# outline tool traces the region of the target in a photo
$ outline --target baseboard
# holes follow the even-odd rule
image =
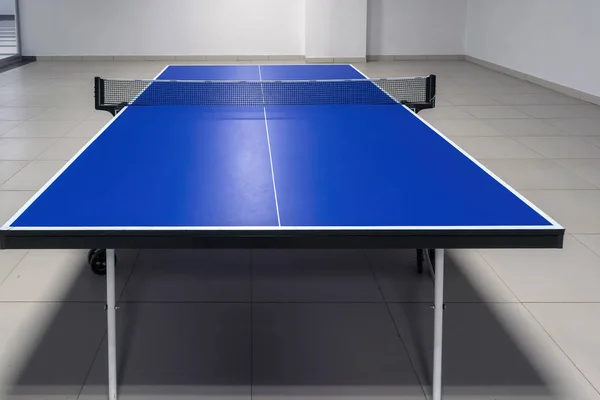
[[[83,56],[81,57],[82,61],[113,61],[114,57],[112,56]],[[54,60],[57,61],[59,60]]]
[[[600,105],[600,96],[597,96],[584,92],[562,85],[531,75],[518,71],[484,60],[470,56],[465,56],[465,60],[473,63],[505,74],[514,77],[521,79],[564,94],[593,104]]]
[[[15,56],[8,57],[0,60],[0,73],[1,73],[20,67],[35,61],[35,57],[14,55]]]
[[[456,55],[428,55],[426,56],[426,60],[431,60],[450,61],[461,61],[465,59],[465,55],[460,55],[454,54]]]
[[[300,55],[235,55],[229,56],[225,55],[179,56],[103,56],[23,56],[23,61],[131,61],[168,61],[172,62],[185,61],[235,62],[240,61],[294,61],[312,63],[364,63],[368,61],[419,61],[429,60],[446,61],[465,60],[502,73],[531,82],[556,91],[600,106],[600,97],[524,73],[490,62],[467,55],[371,55],[364,57],[345,57],[335,58],[307,57]]]
[[[129,56],[115,55],[117,56],[97,55],[75,56],[37,56],[37,61],[200,61],[223,62],[250,61],[304,61],[304,56],[298,55],[207,55],[168,56],[161,55]]]
[[[274,61],[305,61],[305,59],[306,59],[304,55],[284,55],[280,56],[269,56],[269,60]]]
[[[464,60],[466,56],[462,55],[367,55],[367,61],[419,61],[432,60],[445,61]]]
[[[80,56],[35,56],[37,61],[82,61],[82,57]]]
[[[307,63],[363,63],[367,62],[366,57],[347,57],[331,58],[311,57],[307,57],[306,60]]]

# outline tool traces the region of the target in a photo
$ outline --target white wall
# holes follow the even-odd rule
[[[600,96],[600,79],[598,75],[600,68],[600,0],[571,0],[567,1],[549,0],[468,0],[466,39],[466,54],[490,62],[594,95]]]
[[[306,58],[325,58],[358,57],[362,58],[366,57],[367,27],[367,0],[306,0],[305,28],[306,34]]]
[[[20,11],[22,50],[24,55],[48,56],[53,55],[304,55],[305,26],[304,22],[305,0],[120,0],[20,0]]]
[[[368,15],[368,55],[464,55],[464,36],[466,20],[467,0],[369,0]]]

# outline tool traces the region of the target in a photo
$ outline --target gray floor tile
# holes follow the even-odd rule
[[[451,304],[447,306],[444,318],[443,361],[444,399],[508,400],[513,399],[580,399],[597,399],[598,394],[548,336],[521,304]],[[428,305],[410,304],[391,304],[391,310],[403,341],[420,378],[430,394],[433,343],[433,312]]]
[[[498,90],[493,93],[514,93],[518,94],[522,93],[526,94],[535,93],[545,94],[550,93],[556,94],[558,92],[554,92],[549,89],[533,83],[521,80],[511,83],[505,83],[498,88],[505,90]]]
[[[8,276],[21,260],[27,253],[27,250],[2,250],[0,253],[0,287],[2,283]]]
[[[103,111],[93,110],[91,114],[83,121],[88,122],[101,122],[105,124],[109,122],[113,117],[109,112]]]
[[[598,255],[600,256],[600,234],[578,234],[573,236],[582,243]]]
[[[22,301],[33,302],[48,301],[71,302],[97,302],[104,303],[106,298],[106,281],[104,277],[93,274],[87,261],[87,250],[31,250],[12,271],[0,287],[0,302],[11,302]],[[132,267],[137,255],[137,251],[124,250],[117,252],[117,295],[121,293],[129,276]]]
[[[15,99],[23,95],[23,92],[19,89],[15,87],[6,86],[2,86],[1,88],[0,86],[0,96],[2,96],[4,102],[8,99]],[[3,76],[6,76],[6,73],[4,73]]]
[[[544,121],[558,128],[567,133],[574,135],[580,135],[589,136],[600,135],[600,122],[598,119],[594,119],[588,118],[589,119],[581,118],[576,119],[568,118],[562,118],[560,119],[548,119]]]
[[[559,129],[545,123],[545,121],[533,119],[486,119],[484,122],[496,130],[508,136],[514,137],[525,136],[564,136],[564,132]]]
[[[37,115],[32,119],[42,121],[82,121],[88,117],[92,114],[94,110],[88,107],[50,107],[45,110]]]
[[[528,94],[499,94],[491,95],[494,99],[506,105],[562,105],[585,104],[582,100],[556,93],[530,93]]]
[[[494,314],[497,308],[515,309],[522,306],[518,304],[499,304],[495,305],[477,304],[452,304],[447,306],[444,321],[443,374],[445,399],[460,399],[471,398],[479,400],[514,399],[528,398],[543,399],[555,399],[556,395],[545,380],[504,327]],[[433,352],[433,312],[428,305],[405,304],[390,305],[398,329],[420,379],[430,392],[430,388]]]
[[[512,85],[500,84],[494,81],[472,82],[465,81],[457,84],[454,81],[452,85],[448,85],[447,93],[456,94],[484,94],[490,96],[498,94],[508,94],[531,93],[545,93],[549,90],[539,86],[523,82],[517,85]]]
[[[67,161],[71,159],[77,152],[83,148],[83,146],[89,142],[89,138],[83,138],[73,137],[71,138],[61,138],[53,145],[47,150],[38,157],[37,160],[54,160]]]
[[[2,136],[7,132],[23,123],[23,121],[0,121],[0,136]]]
[[[0,190],[38,190],[63,167],[64,163],[63,161],[36,161],[31,162],[3,184],[0,186]]]
[[[0,93],[0,105],[2,106],[6,106],[11,105],[11,102],[18,98],[20,96],[16,94],[4,93]]]
[[[542,257],[535,251],[524,256],[518,251],[505,251],[512,256],[484,253],[486,262],[473,251],[450,252],[446,277],[447,327],[460,342],[446,359],[447,374],[446,399],[535,399],[600,400],[599,394],[521,305],[494,303],[516,301],[511,291],[526,299],[560,301],[597,301],[592,283],[597,282],[598,235],[577,234],[575,244],[570,236],[564,250]],[[465,139],[478,153],[499,158],[538,154],[508,143],[477,139],[508,139],[501,136],[600,136],[599,108],[535,85],[462,61],[409,61],[363,64],[368,75],[381,77],[438,74],[439,107],[420,114],[458,142]],[[283,354],[266,354],[277,362],[264,363],[264,385],[256,380],[254,396],[278,398],[424,398],[416,378],[404,386],[410,367],[387,367],[388,356],[373,355],[373,363],[353,370],[353,359],[346,361],[358,351],[359,361],[368,357],[361,342],[373,341],[377,350],[389,342],[370,330],[384,331],[375,315],[344,322],[371,312],[302,312],[312,324],[289,323],[295,316],[279,318],[278,313],[290,313],[286,311],[262,314],[278,331],[267,336],[265,346],[280,346]],[[155,304],[125,303],[118,315],[127,312],[134,322],[124,327],[119,345],[140,356],[120,358],[125,376],[120,392],[128,398],[250,398],[249,378],[240,383],[234,379],[241,367],[251,368],[245,352],[240,363],[230,356],[240,345],[249,350],[248,328],[235,338],[208,317],[209,334],[189,325],[202,311],[143,310],[142,330],[136,331],[136,313],[130,307],[147,307]],[[99,339],[81,338],[82,319],[85,332],[102,335],[106,329],[101,304],[80,305],[97,311],[100,328],[72,312],[62,310],[79,304],[0,303],[0,325],[11,329],[0,329],[0,348],[10,349],[0,357],[0,399],[76,398],[91,360],[87,346],[76,348],[65,366],[54,361],[64,358],[66,343],[84,340],[99,345]],[[32,106],[0,108],[0,160],[33,160],[55,143],[54,139],[2,139],[2,135],[28,119],[75,120],[66,137],[91,138],[111,119],[109,113],[93,111],[91,78],[96,75],[123,78],[153,77],[167,62],[115,62],[109,63],[38,62],[1,74],[0,104]],[[13,271],[21,253],[0,252],[0,278],[6,276],[11,295],[6,301],[104,301],[104,279],[90,274],[84,255],[28,254]],[[372,277],[359,284],[364,269],[347,268],[349,262],[314,256],[299,264],[317,264],[304,275],[288,265],[281,273],[274,263],[263,264],[264,292],[276,299],[331,301],[370,298]],[[195,268],[186,262],[171,280],[172,268],[163,272],[154,257],[146,256],[149,268],[136,268],[122,299],[131,293],[133,299],[168,301],[209,301],[247,296],[246,282],[240,290],[230,278],[244,276],[243,266],[223,278],[223,270]],[[386,298],[427,303],[405,306],[421,308],[430,322],[431,281],[425,276],[418,276],[413,269],[414,252],[367,252]],[[526,190],[524,194],[574,231],[600,233],[599,195],[589,190]],[[513,169],[508,162],[489,160],[506,179],[520,187],[584,187],[582,182],[549,165],[550,160],[512,160]],[[491,309],[531,364],[535,365],[545,386],[532,379],[527,363],[510,369],[514,349],[494,340],[501,334],[474,325],[490,320],[468,307]],[[458,105],[484,106],[495,103],[493,99],[545,120],[492,118],[476,121]],[[600,159],[555,159],[556,163],[600,187]],[[104,342],[83,396],[106,399]],[[428,385],[429,341],[414,350],[415,337],[404,333],[402,337],[415,364],[424,383]],[[8,219],[34,192],[0,191],[0,220]],[[34,306],[45,312],[11,309],[14,317],[30,319],[31,323],[17,332],[11,320],[3,317],[2,306]],[[584,352],[593,336],[571,334],[562,349],[577,355]],[[119,290],[134,262],[125,254],[119,256]],[[568,321],[578,313],[563,318],[576,334],[595,321]],[[298,356],[302,362],[279,370],[279,360],[295,358],[302,350],[313,358]],[[309,346],[287,349],[287,338],[308,337]],[[586,358],[571,357],[587,375],[594,352],[590,351]],[[392,376],[390,385],[368,384],[374,375]],[[214,345],[227,339],[224,363]],[[254,307],[301,307],[306,304],[261,304]],[[24,348],[18,340],[42,334],[42,345],[32,338]],[[130,345],[137,334],[148,339],[143,346]],[[190,376],[200,369],[199,378],[181,382],[177,376]],[[312,304],[319,307],[352,306],[356,304]],[[323,295],[320,291],[341,289],[340,293]],[[498,136],[489,138],[463,138],[459,136]],[[222,268],[230,268],[237,263],[226,261]],[[600,143],[584,137],[590,147]],[[420,321],[411,315],[406,325]],[[547,329],[560,343],[561,335]],[[173,354],[165,343],[175,342]],[[194,336],[199,340],[181,339],[183,335]],[[593,315],[593,311],[584,311],[579,317]],[[482,368],[473,362],[485,358]],[[13,164],[3,173],[12,175]],[[9,334],[11,344],[1,343]],[[394,344],[385,348],[394,354]],[[215,364],[222,373],[212,373]],[[381,303],[361,306],[384,307]],[[524,384],[518,385],[519,370]],[[48,365],[58,366],[48,373]]]
[[[575,173],[583,178],[599,187],[600,187],[600,159],[560,159],[554,161],[569,170]]]
[[[95,106],[95,102],[94,97],[89,95],[91,88],[86,88],[84,93],[77,92],[75,91],[73,92],[65,90],[65,93],[61,95],[62,97],[61,101],[53,106],[67,107],[82,108],[87,108],[93,110]]]
[[[600,136],[590,136],[588,137],[582,137],[582,139],[589,143],[590,143],[600,148]]]
[[[77,125],[70,131],[66,135],[66,137],[76,137],[91,138],[97,134],[105,125],[105,121],[83,121]]]
[[[386,250],[366,250],[366,255],[375,274],[379,286],[386,302],[431,302],[433,296],[431,279],[429,274],[425,273],[421,275],[417,273],[416,258],[416,250]]]
[[[253,352],[253,398],[266,399],[280,398],[311,399],[339,398],[366,399],[406,399],[425,400],[424,394],[394,326],[385,304],[254,304],[253,309],[253,328],[252,332]]]
[[[28,161],[0,161],[0,186],[8,180],[28,164]]]
[[[54,399],[69,400],[77,397],[93,361],[105,331],[105,313],[101,304],[18,303],[0,303],[0,346],[3,350],[0,366],[0,399]]]
[[[600,340],[598,340],[598,332],[600,332],[600,304],[526,304],[527,308],[566,354],[576,365],[597,390],[600,390],[600,353]]]
[[[36,193],[33,191],[0,191],[0,226],[7,222],[9,218],[10,218]]]
[[[170,302],[246,302],[251,300],[251,282],[250,278],[251,266],[251,250],[143,250],[137,259],[134,270],[121,299],[125,301]]]
[[[592,145],[581,138],[569,136],[570,137],[522,137],[516,138],[516,140],[537,152],[549,158],[600,158],[600,148]]]
[[[522,194],[560,223],[571,233],[600,233],[600,209],[597,204],[600,204],[600,190],[523,190]]]
[[[449,137],[462,136],[503,136],[502,133],[482,121],[473,119],[435,119],[430,123],[443,134]]]
[[[121,305],[117,317],[117,348],[119,384],[119,398],[123,400],[162,399],[166,400],[217,399],[222,400],[251,399],[251,312],[249,304],[130,304]],[[79,400],[107,399],[107,344],[103,341]]]
[[[8,107],[0,107],[0,120],[11,121],[25,121],[30,119],[41,113],[47,109],[47,107]]]
[[[445,99],[444,95],[436,95],[436,107],[443,106],[452,106],[453,104],[449,102],[449,101]]]
[[[375,279],[369,265],[366,257],[361,251],[345,250],[254,250],[253,255],[253,270],[252,297],[254,302],[379,302],[383,301]]]
[[[589,105],[533,105],[531,106],[515,106],[516,109],[535,118],[548,118],[552,119],[561,118],[600,118],[600,107]]]
[[[517,297],[524,302],[575,302],[600,301],[600,294],[596,284],[600,278],[600,258],[572,236],[566,234],[563,249],[485,250],[480,250],[481,254]]]
[[[454,137],[453,140],[456,144],[472,156],[476,158],[483,159],[521,158],[541,158],[542,156],[512,138],[506,137]]]
[[[63,137],[68,132],[74,128],[75,123],[70,121],[27,121],[4,134],[3,137],[9,138],[10,137],[20,138],[35,137]]]
[[[0,137],[0,160],[33,160],[52,145],[57,140],[53,138],[4,138]]]
[[[445,256],[445,298],[447,302],[511,302],[518,301],[508,288],[499,278],[486,262],[476,251],[468,250],[448,250]],[[422,302],[431,303],[433,299],[433,293],[432,278],[427,271],[421,275],[417,274],[416,267],[415,250],[368,250],[367,254],[386,302]]]
[[[482,119],[494,118],[495,119],[507,118],[508,119],[529,118],[527,115],[511,107],[505,106],[466,106],[461,109],[467,112],[477,118]]]
[[[424,110],[419,113],[420,116],[427,120],[442,119],[472,119],[473,116],[459,107],[451,106],[443,106],[441,107],[437,107],[433,109],[428,109]]]
[[[599,188],[588,181],[551,160],[545,159],[512,159],[508,160],[500,159],[493,159],[489,160],[481,160],[484,165],[514,188],[518,190],[525,189],[597,189]]]
[[[453,95],[448,97],[448,101],[453,105],[460,106],[496,106],[503,104],[489,96],[477,94],[473,94],[471,95],[467,94],[465,95]]]
[[[8,103],[7,106],[20,107],[32,106],[43,107],[57,106],[62,103],[63,99],[55,94],[28,94],[26,95],[20,96]]]

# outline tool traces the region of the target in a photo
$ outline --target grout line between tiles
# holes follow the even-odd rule
[[[600,253],[598,253],[593,249],[580,240],[575,236],[579,234],[575,233],[570,235],[579,242],[585,247],[587,248],[593,253],[599,256],[600,258]],[[596,235],[600,236],[600,233],[595,233],[590,234],[580,234],[583,235]]]
[[[414,375],[421,388],[423,394],[427,399],[427,394],[425,389],[424,382],[421,381],[419,374],[415,365],[411,357],[406,344],[401,334],[397,324],[394,318],[388,302],[385,302],[385,297],[382,289],[380,285],[375,272],[368,256],[367,252],[363,250],[362,253],[371,273],[376,284],[380,294],[386,305],[386,309],[389,316],[396,331],[397,336],[401,343],[405,353],[413,370]]]
[[[17,121],[15,122],[19,122],[19,124],[11,128],[2,134],[1,133],[0,138],[10,138],[3,136],[15,129],[23,125],[23,124],[28,121]],[[6,107],[4,106],[3,106],[1,107]]]
[[[12,269],[6,274],[5,278],[0,281],[0,288],[1,288],[3,283],[6,282],[6,281],[13,272],[19,265],[25,257],[29,252],[29,250],[26,250],[22,257],[21,257]]]
[[[20,168],[6,180],[2,182],[0,182],[0,191],[4,191],[4,189],[2,189],[2,186],[19,173],[33,161],[32,159],[31,161],[29,161]],[[13,161],[18,162],[22,160],[0,160],[0,162],[5,161]],[[21,190],[24,191],[26,190]]]
[[[90,366],[86,372],[86,374],[82,384],[76,397],[76,400],[78,400],[81,396],[86,385],[92,370],[97,358],[101,351],[103,346],[102,345],[107,335],[107,329],[105,329],[103,334],[99,342],[95,353],[91,363]]]
[[[534,315],[531,311],[527,306],[527,303],[521,303],[527,312],[540,327],[547,335],[550,339],[557,347],[569,361],[572,365],[590,385],[599,395],[600,392],[571,358],[558,343],[554,338]],[[532,304],[534,303],[529,303]]]
[[[132,266],[126,279],[122,289],[117,299],[117,303],[120,303],[121,301],[122,296],[124,295],[128,285],[135,270],[137,266],[137,262],[143,250],[138,250],[136,255],[132,262]],[[117,256],[116,253],[117,253],[115,250],[115,256]]]

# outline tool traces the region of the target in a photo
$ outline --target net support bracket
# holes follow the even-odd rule
[[[108,105],[105,104],[105,88],[104,79],[95,76],[94,81],[95,110],[108,111],[112,116],[116,116],[119,110],[117,107]]]

